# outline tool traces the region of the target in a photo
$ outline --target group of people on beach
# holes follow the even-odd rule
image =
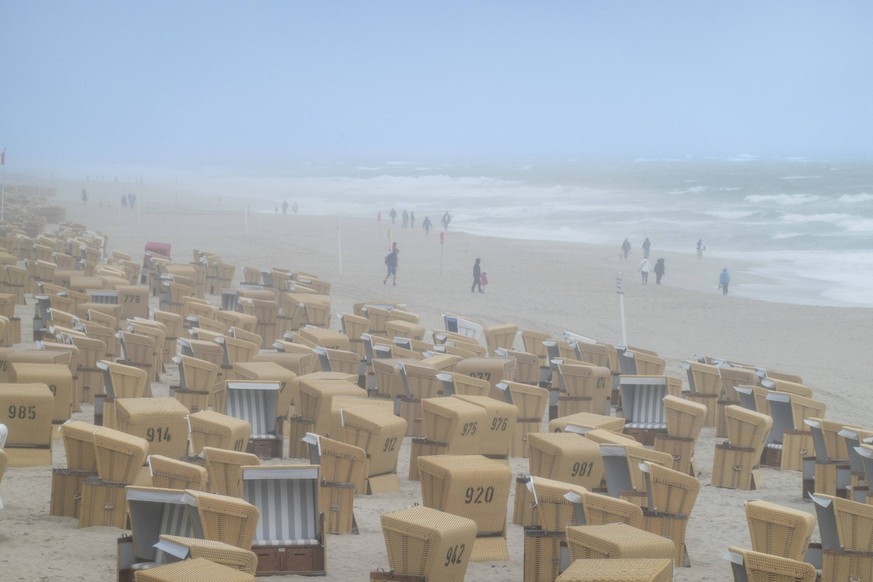
[[[387,273],[383,281],[383,285],[387,285],[387,281],[391,279],[393,285],[396,285],[396,277],[399,265],[399,248],[396,242],[392,242],[391,249],[384,259],[387,271]],[[481,259],[476,257],[473,267],[473,282],[471,288],[471,292],[475,292],[484,293],[484,288],[488,283],[487,272],[483,271],[481,267]],[[410,212],[404,210],[402,214],[402,227],[414,227],[414,211]],[[451,216],[447,210],[441,220],[445,232],[451,221]],[[422,225],[427,234],[432,226],[430,218],[426,216]],[[388,214],[394,224],[398,215],[393,207]],[[381,211],[377,217],[381,221]]]
[[[638,266],[638,271],[640,272],[643,285],[647,285],[649,273],[655,273],[656,283],[659,286],[665,274],[665,258],[659,258],[653,266],[649,259],[651,247],[651,242],[648,236],[642,243],[643,257]],[[724,295],[727,295],[731,276],[726,267],[720,272],[718,287]],[[628,261],[632,246],[626,237],[621,246],[621,252],[624,259]],[[697,257],[701,258],[706,247],[701,237],[696,244],[696,249]]]
[[[395,225],[398,217],[400,215],[402,228],[414,228],[416,219],[414,210],[408,212],[405,208],[399,215],[394,207],[390,209],[388,216],[391,220],[392,225]],[[452,219],[447,210],[442,217],[441,222],[443,226],[443,230],[446,231]],[[433,223],[427,215],[421,224],[427,235],[433,226]],[[378,212],[377,220],[381,221],[382,213]]]

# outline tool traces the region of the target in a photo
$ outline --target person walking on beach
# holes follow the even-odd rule
[[[407,227],[409,219],[409,215],[407,211],[408,210],[403,210],[402,217],[402,227],[405,228]]]
[[[394,224],[396,220],[397,214],[396,210],[393,207],[389,213],[389,217],[391,218],[392,224]]]
[[[385,258],[385,264],[387,268],[387,273],[382,285],[387,284],[387,279],[392,278],[393,285],[396,285],[396,275],[399,262],[398,253],[399,255],[399,249],[395,243],[393,243],[392,248],[388,255]]]
[[[287,215],[288,205],[287,200],[284,200],[282,206],[282,211],[283,215]]]
[[[651,264],[648,258],[644,257],[641,261],[639,266],[639,270],[641,274],[642,278],[642,284],[647,286],[649,272],[651,272],[652,268]]]
[[[414,228],[415,224],[415,216],[414,211],[411,211],[410,214],[409,218],[410,220],[410,228]]]
[[[654,271],[656,278],[656,284],[659,285],[661,284],[661,281],[665,273],[665,258],[659,258],[656,262],[654,267]]]
[[[479,293],[484,293],[482,288],[481,275],[481,271],[480,258],[476,258],[473,268],[473,283],[471,288],[471,292],[473,292],[478,288]]]
[[[650,238],[646,237],[642,245],[643,252],[644,258],[648,259],[650,255],[650,248],[651,244],[649,239]]]
[[[86,206],[88,201],[88,197],[87,192],[85,188],[83,188],[81,194],[81,198],[83,206]]]
[[[722,291],[724,296],[728,294],[728,289],[731,277],[726,267],[721,271],[719,278],[719,287]]]
[[[631,245],[628,239],[626,238],[625,238],[622,244],[621,249],[625,260],[628,260],[629,254],[631,249]]]
[[[445,231],[446,229],[447,231],[450,221],[451,223],[451,217],[448,211],[446,211],[442,218],[442,223]]]
[[[422,226],[427,234],[429,234],[429,231],[432,225],[431,221],[427,215],[422,223]]]
[[[696,249],[698,258],[702,258],[702,255],[704,249],[705,251],[705,246],[701,237],[697,242]]]

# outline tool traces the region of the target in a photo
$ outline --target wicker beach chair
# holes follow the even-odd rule
[[[639,464],[645,478],[648,497],[647,509],[644,513],[643,529],[672,539],[675,547],[674,563],[679,566],[690,567],[691,563],[685,541],[687,524],[701,487],[699,480],[694,476],[649,462]]]
[[[629,500],[642,506],[648,506],[646,481],[644,473],[640,467],[641,463],[647,461],[667,467],[671,467],[673,462],[672,455],[643,447],[638,444],[633,445],[611,444],[601,444],[600,449],[603,462],[608,495]]]
[[[744,507],[750,533],[752,548],[755,551],[800,561],[804,559],[817,521],[813,514],[761,500],[745,502]]]
[[[254,575],[257,568],[257,557],[253,552],[224,543],[196,538],[165,534],[161,534],[158,541],[155,545],[156,551],[156,562],[163,564],[173,563],[181,560],[203,558],[220,565]],[[206,582],[216,582],[215,578]]]
[[[625,432],[633,436],[645,445],[652,445],[657,434],[667,434],[667,428],[663,398],[668,395],[668,378],[664,376],[634,376],[622,375],[619,379],[619,388],[621,395],[622,415],[625,419]]]
[[[206,411],[210,403],[215,404],[215,399],[217,395],[218,380],[220,369],[216,364],[191,356],[177,355],[171,360],[177,364],[179,375],[179,389],[171,389],[172,395],[186,406],[191,412]]]
[[[633,558],[623,559],[584,559],[576,560],[556,578],[554,582],[671,582],[673,578],[673,565],[671,560],[665,559]]]
[[[483,332],[486,344],[490,355],[496,355],[496,349],[503,349],[511,350],[513,348],[518,331],[518,326],[513,324],[498,324],[500,325],[489,326],[484,328]]]
[[[97,367],[103,371],[104,377],[103,385],[108,398],[139,398],[144,396],[148,390],[149,380],[148,372],[142,368],[105,360],[97,361]]]
[[[506,381],[498,384],[499,389],[503,390],[506,402],[514,405],[518,411],[518,416],[514,430],[512,434],[509,450],[509,456],[528,458],[529,454],[529,434],[541,432],[543,419],[547,408],[549,395],[548,390],[540,387],[519,382],[512,382]]]
[[[399,575],[420,576],[425,580],[452,582],[463,582],[477,531],[476,522],[471,519],[424,506],[418,506],[383,514],[380,519],[388,555],[389,569]]]
[[[754,470],[759,464],[773,421],[771,417],[733,405],[725,406],[726,427],[729,436],[727,442],[716,445],[711,482],[714,486],[729,488],[748,489],[757,489],[760,485],[760,475]]]
[[[247,450],[256,454],[263,458],[281,457],[283,443],[278,422],[278,399],[283,384],[276,382],[228,381],[226,385],[226,409],[228,415],[248,422],[251,427],[251,434]]]
[[[407,430],[407,421],[387,410],[376,407],[364,405],[347,408],[343,412],[343,436],[341,440],[364,450],[368,459],[365,489],[359,493],[370,494],[399,491],[400,485],[397,473],[397,463],[402,443]]]
[[[255,466],[260,464],[259,456],[249,453],[205,446],[201,453],[205,459],[205,464],[207,469],[210,492],[235,497],[242,497],[242,466]]]
[[[733,582],[815,582],[817,578],[816,568],[811,564],[805,562],[740,548],[730,547],[724,558],[730,562],[733,574]]]
[[[153,455],[147,456],[147,463],[151,477],[153,487],[169,489],[180,489],[205,490],[208,477],[207,470],[202,466],[160,455]]]
[[[810,428],[815,451],[814,480],[814,492],[833,496],[846,493],[851,486],[851,468],[848,457],[848,451],[845,439],[838,437],[838,432],[844,428],[844,424],[819,418],[808,418],[803,421]]]
[[[324,525],[324,515],[320,512],[319,487],[319,467],[310,465],[270,465],[257,467],[246,467],[242,468],[243,496],[260,510],[261,519],[256,520],[255,538],[251,549],[258,555],[258,575],[281,574],[290,573],[316,575],[326,573]]]
[[[511,472],[505,463],[478,455],[435,455],[419,457],[418,468],[421,481],[422,501],[425,506],[474,519],[477,525],[477,534],[470,559],[474,561],[486,561],[505,560],[509,558],[506,536],[506,513],[510,486]]]
[[[311,464],[321,466],[320,496],[322,513],[325,517],[325,533],[338,534],[358,533],[353,511],[354,496],[357,490],[363,490],[367,459],[365,451],[359,447],[312,433],[308,433],[303,439],[309,446]]]
[[[115,403],[115,412],[118,430],[145,439],[149,444],[149,453],[160,454],[173,458],[180,458],[188,454],[188,409],[175,398],[165,397],[153,398],[116,398]]]
[[[5,450],[8,457],[8,467],[51,465],[52,419],[54,412],[54,397],[48,386],[42,383],[15,384],[11,383],[0,383],[0,409],[4,412],[3,417],[8,433]]]
[[[228,496],[212,494],[199,491],[185,490],[186,494],[194,500],[204,539],[222,542],[244,549],[250,549],[256,534],[256,529],[261,513],[258,507],[242,499]]]
[[[530,448],[529,465],[531,475],[565,482],[591,489],[599,487],[604,475],[604,463],[602,458],[600,445],[577,434],[563,432],[561,433],[535,433],[530,435],[529,444]]]
[[[101,427],[92,434],[98,476],[105,481],[131,484],[135,482],[148,455],[149,443],[146,439],[117,430],[105,427]]]
[[[571,526],[567,527],[567,540],[572,560],[589,559],[645,558],[667,558],[672,560],[675,552],[674,543],[669,539],[623,523]]]
[[[203,558],[195,558],[171,563],[136,572],[136,582],[177,582],[181,581],[192,582],[255,582],[255,577],[249,573]]]
[[[193,499],[182,490],[165,488],[128,486],[125,492],[132,538],[120,540],[117,548],[118,556],[118,568],[120,572],[127,572],[140,568],[137,564],[150,564],[158,562],[155,546],[162,534],[202,537],[202,532],[198,530],[198,519],[194,514]]]
[[[558,398],[558,416],[565,416],[581,412],[587,412],[599,414],[608,414],[610,407],[610,399],[612,387],[611,372],[608,368],[575,362],[559,361],[556,365],[558,384],[562,393]]]

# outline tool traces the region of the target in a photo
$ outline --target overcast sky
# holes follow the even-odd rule
[[[365,1],[86,1],[0,0],[0,149],[7,149],[7,170],[69,168],[106,164],[245,165],[288,165],[306,161],[420,161],[568,160],[609,157],[646,158],[748,154],[810,157],[869,156],[873,151],[873,3],[868,0],[578,1]]]

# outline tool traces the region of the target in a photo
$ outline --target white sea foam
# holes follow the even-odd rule
[[[840,196],[837,200],[840,202],[850,204],[862,203],[864,202],[873,201],[873,194],[863,193],[857,194],[845,194]]]
[[[821,197],[816,195],[802,194],[769,194],[767,195],[746,195],[745,200],[756,203],[761,202],[765,203],[770,202],[775,202],[782,205],[795,205],[806,204],[819,201]]]

